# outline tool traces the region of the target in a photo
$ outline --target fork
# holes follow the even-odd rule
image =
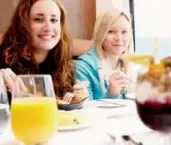
[[[73,93],[69,92],[68,92],[64,95],[63,99],[65,102],[70,103],[74,95]]]
[[[143,145],[143,143],[142,142],[138,142],[133,139],[132,138],[131,136],[127,135],[122,135],[121,137],[117,136],[116,137],[113,135],[109,133],[107,133],[108,137],[116,144],[117,143],[119,143],[119,145],[128,145],[126,144],[135,145]]]
[[[77,92],[77,90],[76,90],[72,93],[73,92],[68,92],[64,95],[63,100],[68,103],[70,103],[71,102],[73,97],[74,97]]]
[[[112,142],[116,143],[116,137],[112,135],[109,133],[107,133],[107,135],[112,141]]]
[[[122,136],[123,140],[127,141],[125,142],[130,142],[134,145],[143,145],[142,142],[138,142],[132,139],[132,137],[128,135],[124,135]]]
[[[124,140],[120,137],[119,136],[115,136],[109,133],[107,133],[107,135],[112,141],[115,145],[125,145],[125,144]]]

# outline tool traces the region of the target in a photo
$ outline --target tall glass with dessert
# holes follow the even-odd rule
[[[155,62],[153,56],[147,55],[137,55],[133,54],[135,55],[128,55],[124,58],[126,58],[131,61],[140,64],[144,64],[143,66],[138,73],[137,79],[136,90],[135,88],[136,97],[136,101],[137,111],[139,115],[140,118],[144,124],[153,130],[154,130],[160,133],[159,137],[161,138],[161,143],[159,144],[167,145],[171,145],[171,135],[170,137],[171,129],[171,56],[166,57],[162,59],[158,62]]]

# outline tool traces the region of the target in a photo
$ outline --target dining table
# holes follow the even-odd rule
[[[107,99],[101,100],[89,100],[85,102],[82,109],[72,110],[72,112],[80,114],[84,117],[84,123],[72,126],[65,127],[63,128],[59,128],[54,136],[50,141],[48,145],[127,145],[127,141],[122,139],[125,134],[130,137],[136,142],[140,142],[144,145],[150,145],[154,144],[159,145],[158,138],[158,134],[151,130],[142,123],[138,115],[136,108],[135,99]],[[12,133],[10,123],[6,127],[4,131],[0,135],[0,145],[19,145],[19,142],[15,138]],[[134,143],[129,145],[135,145]]]

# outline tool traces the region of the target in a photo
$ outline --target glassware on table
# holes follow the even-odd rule
[[[140,118],[143,122],[146,125],[150,128],[161,133],[161,135],[160,133],[162,143],[165,144],[170,145],[171,143],[170,132],[171,134],[171,59],[165,58],[166,59],[159,62],[161,63],[151,64],[151,65],[140,70],[139,74],[138,75],[136,89],[136,98],[137,110]]]
[[[21,144],[28,145],[34,145],[47,143],[48,145],[48,142],[55,134],[57,130],[57,108],[56,101],[52,79],[50,75],[19,75],[16,79],[14,88],[12,93],[11,112],[11,125],[12,131],[14,135],[21,143]]]
[[[0,134],[3,133],[7,126],[9,122],[9,105],[7,92],[6,87],[4,83],[4,81],[1,75],[0,77]]]

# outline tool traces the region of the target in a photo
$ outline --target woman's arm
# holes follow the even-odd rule
[[[94,99],[93,90],[92,82],[91,78],[88,73],[87,70],[87,68],[80,64],[79,65],[77,61],[76,66],[76,72],[75,77],[77,80],[84,81],[88,81],[88,85],[87,90],[90,98],[93,99]]]
[[[89,83],[88,87],[87,88],[89,95],[90,98],[93,99],[98,99],[113,98],[117,98],[120,96],[112,96],[109,92],[109,90],[105,90],[107,91],[103,94],[101,86],[99,81],[99,77],[96,69],[95,69],[91,66],[87,65],[89,64],[84,61],[78,60],[76,62],[76,73],[75,75],[76,79],[83,81],[88,81]]]

